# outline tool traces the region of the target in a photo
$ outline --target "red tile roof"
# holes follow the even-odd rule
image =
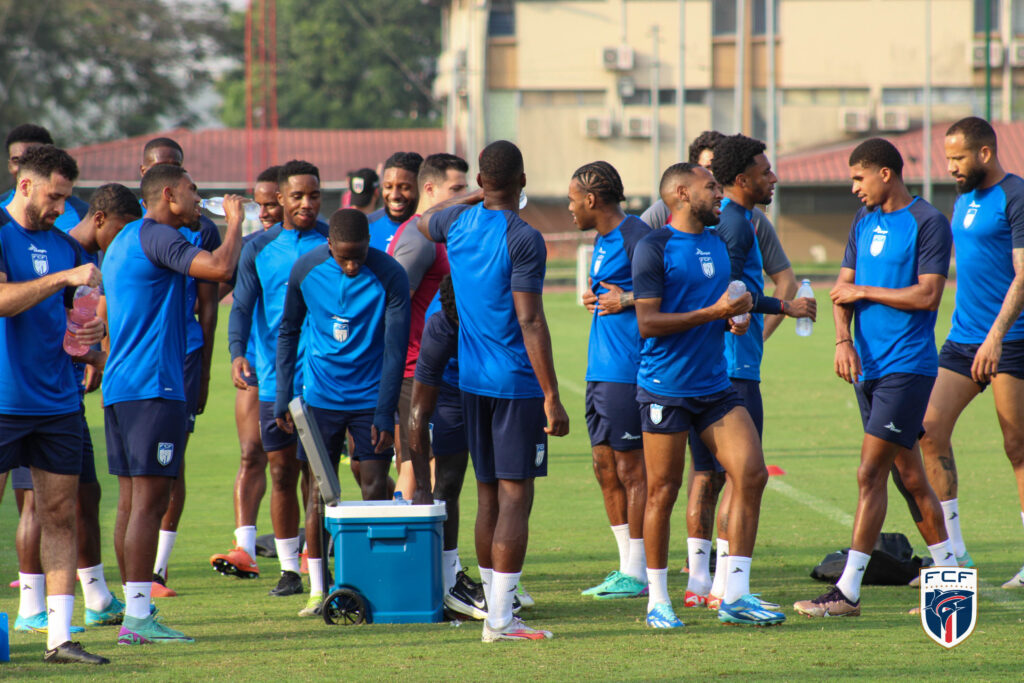
[[[848,157],[853,150],[863,139],[846,142],[779,156],[776,166],[781,185],[798,184],[818,185],[849,184]],[[993,122],[998,139],[998,150],[1001,163],[1007,171],[1019,173],[1024,169],[1024,122]],[[923,178],[923,132],[919,129],[896,135],[883,135],[899,149],[905,160],[904,177],[909,182],[920,183]],[[943,144],[945,132],[952,122],[934,123],[931,133],[932,177],[934,183],[951,183],[952,179],[947,172]]]
[[[242,187],[267,166],[297,158],[312,162],[319,167],[325,188],[337,188],[345,186],[348,172],[363,167],[375,168],[395,151],[416,151],[424,155],[446,151],[444,129],[418,129],[350,130],[324,130],[280,129],[276,135],[276,143],[266,147],[276,151],[276,158],[267,159],[262,156],[259,131],[253,133],[254,149],[251,174],[246,173],[247,134],[244,129],[169,130],[151,134],[68,149],[80,166],[79,186],[91,186],[114,181],[133,186],[138,183],[142,149],[146,142],[157,137],[169,137],[180,143],[185,152],[185,164],[199,185],[223,188]]]

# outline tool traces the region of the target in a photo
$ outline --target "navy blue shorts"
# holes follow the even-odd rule
[[[352,436],[354,447],[351,457],[354,460],[390,460],[394,454],[394,449],[390,448],[379,454],[374,452],[374,447],[371,442],[371,430],[374,413],[373,409],[362,411],[339,411],[314,407],[307,404],[306,409],[311,412],[333,465],[337,468],[340,458],[346,447],[346,431]],[[309,460],[300,441],[296,457],[303,462]]]
[[[146,399],[144,400],[119,402],[105,407],[105,431],[109,474],[117,476],[155,476],[178,477],[187,438],[184,402],[162,399]]]
[[[5,472],[21,466],[34,467],[57,474],[80,475],[82,466],[82,418],[80,410],[69,414],[48,416],[0,415],[0,472]]]
[[[274,402],[259,400],[259,419],[262,445],[266,453],[283,450],[297,443],[297,437],[295,433],[290,434],[278,428],[274,414]]]
[[[659,397],[638,388],[638,400],[641,406],[642,428],[643,432],[668,434],[692,431],[700,434],[731,411],[735,407],[744,405],[737,391],[730,386],[722,391],[705,396],[681,398],[673,397]]]
[[[940,367],[971,378],[971,369],[975,355],[981,344],[965,344],[947,340],[940,350],[938,363]],[[1019,379],[1024,379],[1024,340],[1005,341],[1002,346],[1002,354],[996,371],[1001,374],[1008,374]],[[976,382],[983,392],[990,382]]]
[[[493,483],[499,479],[522,480],[547,475],[547,435],[544,431],[546,424],[543,398],[503,399],[462,392],[462,403],[469,448],[478,482]]]
[[[430,441],[432,454],[436,457],[443,457],[466,452],[468,448],[467,437],[460,390],[442,384],[439,391],[437,403],[430,424]]]
[[[98,482],[96,471],[93,445],[89,428],[84,411],[80,412],[82,428],[82,460],[80,478],[80,484],[92,484]],[[13,490],[30,490],[34,489],[30,467],[19,467],[12,470],[10,478]]]
[[[904,373],[894,373],[876,379],[859,382],[854,385],[865,433],[909,449],[924,434],[923,421],[935,377]]]
[[[592,447],[606,443],[615,451],[626,452],[642,448],[640,407],[636,400],[636,385],[611,382],[588,382],[585,397],[585,417]]]
[[[751,417],[760,438],[762,436],[763,428],[763,404],[760,389],[760,383],[755,380],[732,378],[731,382]],[[725,472],[724,468],[720,464],[696,431],[690,431],[688,438],[694,471],[701,472]]]
[[[202,357],[203,349],[201,348],[186,355],[184,364],[185,396],[187,428],[187,432],[191,433],[194,431],[200,393],[202,368]]]

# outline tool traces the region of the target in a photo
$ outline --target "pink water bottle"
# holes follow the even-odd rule
[[[95,318],[100,295],[99,289],[86,286],[79,286],[75,292],[73,308],[68,318],[67,329],[63,342],[63,348],[70,356],[81,356],[88,352],[89,347],[80,343],[74,335],[84,324]]]

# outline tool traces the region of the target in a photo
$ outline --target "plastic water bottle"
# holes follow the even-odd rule
[[[200,200],[200,207],[217,216],[225,216],[224,201],[224,197],[214,197]],[[244,211],[245,219],[254,221],[259,219],[261,211],[260,206],[253,201],[245,200],[242,206]]]
[[[806,337],[812,335],[813,325],[813,321],[808,317],[805,317],[796,319],[795,328],[797,336]],[[809,279],[803,279],[801,285],[796,294],[796,298],[814,298],[814,294]]]
[[[525,209],[528,203],[528,199],[526,194],[524,190],[521,190],[518,205],[519,210]]]
[[[410,504],[410,502],[405,500],[401,491],[395,490],[393,497],[394,503],[399,504]]]
[[[80,343],[74,335],[82,326],[95,318],[100,295],[99,289],[86,286],[79,286],[75,291],[73,309],[68,318],[67,329],[63,342],[63,348],[70,356],[81,356],[89,351],[89,347]]]
[[[728,295],[730,300],[735,300],[747,292],[747,288],[744,282],[740,280],[732,280],[728,287]],[[749,313],[744,313],[732,317],[732,321],[737,324],[741,324],[749,318]]]

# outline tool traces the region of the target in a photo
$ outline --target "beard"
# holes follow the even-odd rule
[[[704,226],[708,227],[717,225],[720,221],[720,216],[715,214],[713,205],[699,208],[695,207],[691,208],[692,215]]]
[[[962,194],[970,192],[980,186],[984,179],[986,174],[984,169],[979,167],[972,169],[964,175],[963,179],[958,179],[956,184],[958,192]]]
[[[38,231],[48,230],[54,227],[55,220],[47,222],[39,209],[28,203],[25,207],[25,213],[28,225],[24,226],[30,230]]]

